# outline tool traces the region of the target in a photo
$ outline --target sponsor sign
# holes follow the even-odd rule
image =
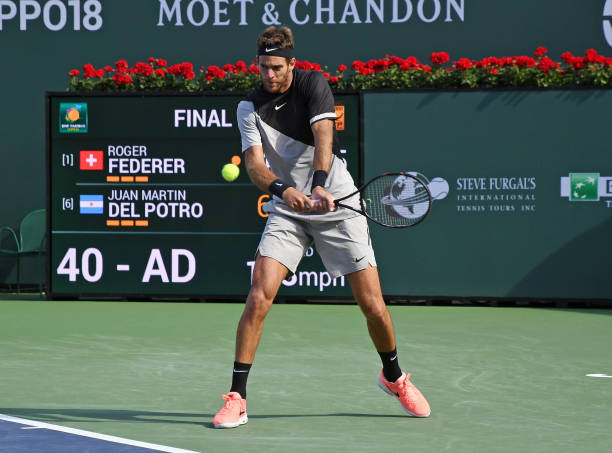
[[[567,176],[561,177],[561,182],[560,193],[561,197],[567,198],[572,202],[587,202],[598,201],[602,198],[612,197],[612,177],[603,177],[598,173],[593,172],[589,173],[571,173]],[[606,200],[606,207],[612,207],[612,201]]]

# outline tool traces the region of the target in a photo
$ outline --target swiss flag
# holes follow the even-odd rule
[[[86,150],[80,150],[80,170],[104,170],[104,156],[103,151],[99,150],[88,151]]]

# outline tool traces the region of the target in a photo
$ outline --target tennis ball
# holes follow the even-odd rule
[[[230,163],[224,165],[221,172],[222,176],[225,180],[229,182],[233,181],[238,178],[240,172],[239,167],[234,164]]]

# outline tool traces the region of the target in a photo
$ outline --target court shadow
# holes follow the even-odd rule
[[[212,421],[214,414],[198,413],[165,412],[97,409],[64,409],[50,408],[46,409],[24,408],[0,408],[0,413],[9,416],[54,424],[81,422],[100,422],[117,421],[143,423],[179,424],[203,426],[207,428],[213,428]],[[411,418],[404,415],[371,414],[365,413],[321,413],[319,414],[259,414],[249,415],[250,419],[317,418],[336,417],[381,418]]]
[[[187,424],[201,424],[207,419],[214,416],[210,414],[144,411],[122,410],[94,409],[85,409],[47,408],[43,409],[27,408],[0,408],[0,414],[27,419],[50,423],[74,422],[91,421],[99,422],[112,421],[120,421],[144,423]]]
[[[329,413],[327,414],[264,414],[248,415],[248,419],[275,419],[308,418],[346,417],[353,418],[353,417],[374,419],[389,418],[387,419],[406,418],[410,419],[413,418],[418,419],[418,417],[410,417],[406,415],[371,414],[361,413]],[[214,429],[212,422],[203,423],[204,427]],[[213,416],[211,415],[211,421]]]

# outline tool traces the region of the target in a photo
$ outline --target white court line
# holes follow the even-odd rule
[[[588,374],[585,376],[589,377],[604,378],[612,378],[612,375],[602,374]]]
[[[169,453],[201,453],[198,452],[171,447],[142,442],[103,434],[50,424],[31,420],[23,419],[6,415],[0,414],[0,420],[21,424],[24,424],[36,428],[42,428],[71,434],[86,437],[112,442],[138,447],[151,449]]]

